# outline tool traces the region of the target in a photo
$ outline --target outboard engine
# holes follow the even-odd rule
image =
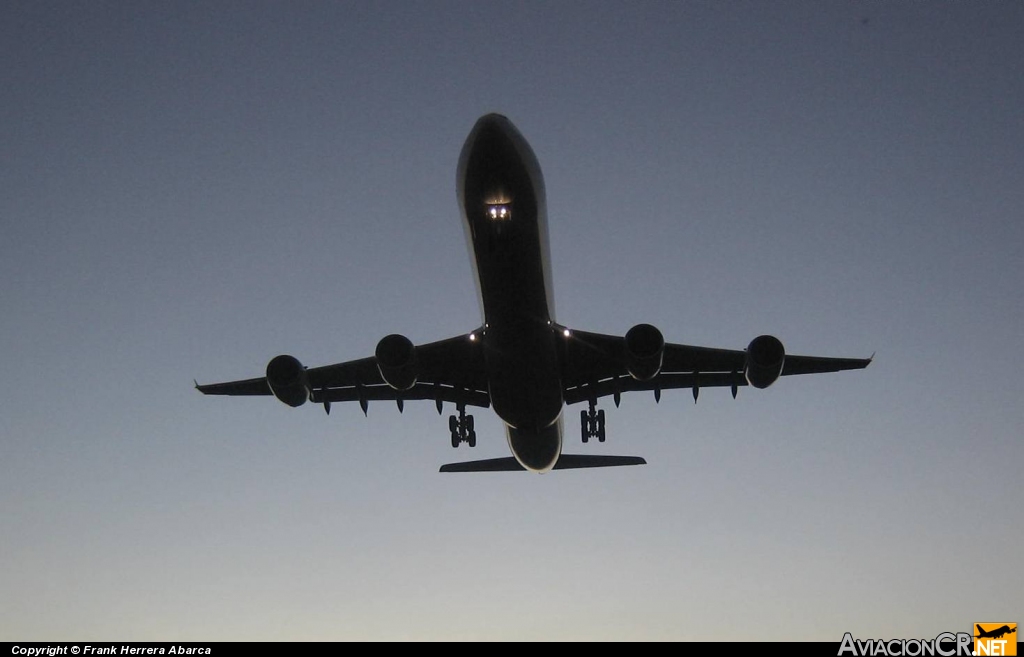
[[[767,388],[778,379],[781,374],[785,357],[785,352],[782,342],[770,335],[762,335],[751,341],[746,351],[745,376],[751,386],[761,389]]]
[[[268,364],[266,372],[267,381],[272,392],[279,400],[292,407],[298,407],[305,403],[310,397],[310,390],[305,368],[295,357],[288,355],[279,355],[271,360]]]
[[[403,391],[411,389],[417,382],[419,371],[415,348],[411,341],[403,335],[397,334],[392,334],[381,339],[376,348],[375,354],[379,371],[385,382],[393,389]]]
[[[660,371],[662,366],[665,343],[662,333],[654,326],[647,324],[638,324],[630,329],[626,334],[625,339],[626,365],[628,373],[637,381],[647,381],[655,377]]]

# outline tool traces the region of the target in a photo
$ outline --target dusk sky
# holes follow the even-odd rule
[[[0,20],[0,640],[651,640],[923,638],[985,622],[1024,622],[1022,431],[1024,424],[1024,2],[40,2],[3,2]],[[310,367],[365,357],[390,332],[424,343],[468,332],[482,322],[455,194],[456,159],[473,122],[488,111],[506,114],[532,145],[545,175],[557,320],[570,327],[619,335],[641,321],[657,325],[670,342],[742,349],[758,334],[773,333],[795,354],[877,358],[867,370],[782,379],[766,391],[706,389],[695,406],[688,390],[625,395],[619,410],[606,400],[608,443],[580,445],[579,406],[566,407],[566,453],[643,455],[649,465],[548,473],[439,474],[443,462],[509,456],[501,423],[491,411],[475,410],[478,446],[451,449],[446,421],[429,402],[371,404],[367,419],[356,404],[292,409],[272,398],[203,397],[192,385],[260,376],[271,357],[288,352]]]

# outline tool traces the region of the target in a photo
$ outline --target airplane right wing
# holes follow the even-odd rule
[[[750,385],[761,388],[767,387],[780,376],[830,372],[865,368],[873,359],[829,358],[785,354],[781,342],[771,336],[761,336],[752,341],[746,350],[731,350],[665,343],[659,331],[652,326],[642,324],[633,328],[623,337],[573,330],[564,344],[563,367],[563,383],[565,402],[569,404],[595,400],[600,397],[614,396],[617,402],[622,392],[641,391],[654,391],[657,397],[665,389],[691,388],[695,399],[701,387],[730,387],[735,395],[738,387]]]
[[[298,406],[308,401],[323,404],[328,413],[332,402],[359,402],[365,413],[369,401],[394,400],[401,406],[406,400],[434,400],[440,412],[443,401],[462,406],[490,407],[490,403],[483,357],[479,344],[472,333],[414,347],[404,336],[390,335],[379,342],[375,356],[316,368],[306,368],[293,356],[281,355],[269,361],[266,377],[195,386],[203,394],[240,396],[259,395],[273,395],[290,406]]]

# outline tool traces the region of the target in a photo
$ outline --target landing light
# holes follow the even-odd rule
[[[511,219],[511,209],[509,205],[505,204],[495,204],[493,205],[489,205],[486,212],[487,217],[493,221],[506,221]]]
[[[564,337],[568,338],[571,337],[571,333],[570,329],[566,328],[564,330],[563,328],[563,333]]]
[[[470,335],[469,333],[469,340],[471,341],[475,341],[476,339],[476,335],[475,333],[471,333]]]

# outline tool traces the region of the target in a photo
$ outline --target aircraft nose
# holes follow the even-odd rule
[[[514,131],[511,121],[502,114],[492,113],[483,116],[478,120],[471,131],[466,144],[467,148],[472,149],[478,146],[493,144],[497,141],[508,140]]]
[[[543,181],[535,156],[527,143],[510,120],[502,114],[490,113],[479,118],[467,138],[460,155],[456,183],[457,193],[461,206],[469,219],[476,220],[484,210],[483,205],[503,201],[515,203],[515,208],[507,207],[504,215],[497,209],[498,216],[490,218],[508,220],[511,212],[533,211],[543,197]],[[496,203],[501,206],[510,203]]]
[[[490,113],[480,117],[477,122],[475,128],[484,129],[499,129],[511,123],[506,116],[498,113]]]

